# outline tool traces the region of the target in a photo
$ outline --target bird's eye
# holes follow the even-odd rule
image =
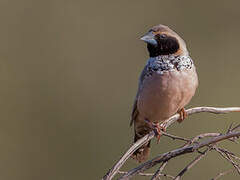
[[[168,36],[165,34],[161,34],[160,37],[162,39],[166,38]]]

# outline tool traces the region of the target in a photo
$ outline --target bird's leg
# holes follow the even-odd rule
[[[155,133],[155,135],[157,138],[157,143],[159,143],[160,139],[161,135],[162,137],[162,132],[161,131],[167,132],[166,131],[166,129],[164,125],[162,124],[152,122],[147,119],[145,119],[145,121],[151,128]]]
[[[178,113],[180,114],[180,118],[177,120],[180,124],[188,115],[185,109],[183,108],[178,111]]]
[[[166,130],[165,126],[161,124],[161,125],[158,123],[154,123],[154,127],[155,126],[157,131],[156,135],[157,139],[157,143],[161,142],[160,141],[160,137],[162,136],[162,132],[161,131],[167,132],[166,131]]]

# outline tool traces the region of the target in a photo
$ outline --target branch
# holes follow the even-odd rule
[[[234,171],[234,169],[231,169],[220,173],[215,177],[210,180],[216,180],[220,178],[220,177],[230,173]]]
[[[149,134],[140,139],[131,146],[127,151],[119,160],[107,173],[102,179],[103,180],[110,180],[115,176],[118,171],[131,155],[140,147],[146,143],[153,138],[154,138],[155,134],[152,130]],[[223,114],[231,112],[240,112],[240,107],[219,108],[211,107],[196,107],[194,108],[189,109],[186,111],[188,115],[189,115],[202,112],[207,112],[217,114]],[[166,129],[167,128],[170,126],[180,118],[180,114],[176,114],[174,115],[164,122],[161,124],[164,125]]]
[[[168,174],[160,173],[159,176],[168,177],[169,178],[174,179],[174,176]],[[155,174],[153,173],[140,173],[137,175],[144,176],[152,176]],[[119,174],[127,174],[127,172],[122,171],[118,171]]]
[[[193,152],[205,146],[210,146],[208,145],[214,144],[220,141],[234,137],[240,136],[240,131],[236,132],[231,132],[227,134],[222,135],[209,139],[197,144],[191,145],[173,150],[169,152],[159,155],[151,160],[150,160],[135,168],[131,170],[126,174],[120,178],[118,179],[121,180],[126,180],[139,173],[140,172],[142,172],[154,166],[159,163],[170,160],[171,159],[177,156]]]
[[[180,140],[187,142],[190,142],[191,140],[187,138],[182,137],[173,135],[171,134],[165,133],[167,132],[162,132],[162,135],[168,137],[172,138],[173,140],[177,140],[175,139]]]
[[[167,161],[163,162],[162,164],[152,177],[151,180],[158,180],[161,173],[167,164],[169,162]]]
[[[234,153],[229,151],[229,150],[223,148],[217,147],[217,149],[225,153],[226,154],[230,155],[230,156],[236,160],[240,160],[240,158],[234,154]]]
[[[240,169],[239,165],[232,160],[230,156],[230,154],[231,154],[233,153],[229,153],[225,151],[223,151],[217,147],[215,145],[214,150],[215,150],[225,159],[230,162],[237,171],[239,174],[240,176]]]
[[[191,168],[199,161],[205,156],[206,156],[207,152],[211,149],[209,147],[208,149],[203,152],[205,153],[203,153],[198,156],[184,168],[174,179],[175,180],[180,180],[180,179],[183,175],[185,173]]]
[[[184,147],[188,146],[189,145],[197,142],[197,141],[206,137],[214,137],[219,136],[222,134],[220,133],[205,133],[198,135],[188,142],[186,143]]]

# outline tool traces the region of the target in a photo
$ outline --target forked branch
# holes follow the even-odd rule
[[[140,173],[160,163],[166,162],[171,159],[177,156],[184,154],[193,152],[205,146],[208,147],[211,145],[223,140],[228,139],[230,140],[240,136],[240,131],[236,131],[239,129],[239,125],[225,134],[215,133],[206,133],[198,136],[191,140],[177,136],[171,135],[163,132],[163,135],[175,139],[181,140],[187,142],[185,146],[166,153],[162,154],[151,160],[129,171],[120,178],[121,180],[130,178],[135,175]],[[107,173],[101,180],[110,180],[117,174],[119,170],[122,166],[133,153],[140,147],[156,136],[153,130],[149,134],[140,139],[131,146],[126,152],[119,160]],[[240,107],[217,108],[215,107],[197,107],[186,110],[187,114],[190,115],[198,113],[205,112],[217,114],[223,114],[231,112],[240,112]],[[179,119],[180,115],[176,114],[161,124],[167,128]],[[200,143],[194,144],[193,143],[206,136],[213,138],[207,140]],[[204,156],[199,156],[199,160]],[[190,162],[189,167],[192,167]],[[157,172],[153,174],[156,175]]]

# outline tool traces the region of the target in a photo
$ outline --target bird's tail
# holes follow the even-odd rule
[[[150,151],[150,142],[152,141],[150,141],[148,142],[142,146],[133,153],[132,158],[137,160],[140,163],[144,161],[148,158]],[[146,134],[139,136],[141,135],[138,135],[135,131],[134,142],[135,142],[139,139],[140,139]]]

